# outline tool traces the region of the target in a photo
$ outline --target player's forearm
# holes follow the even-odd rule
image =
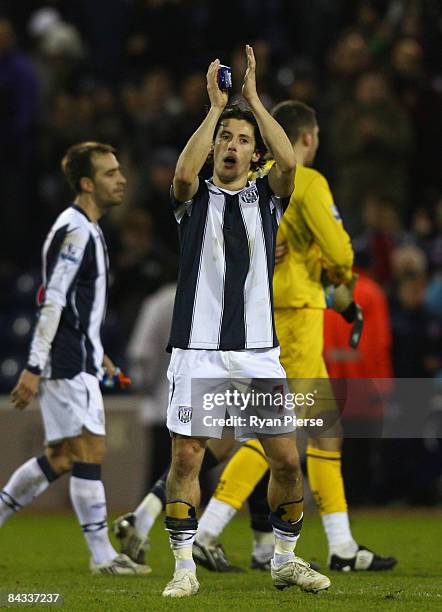
[[[336,249],[325,252],[323,251],[323,267],[327,270],[328,276],[334,284],[347,283],[351,280],[353,271],[353,251],[350,244],[348,245],[337,245]]]
[[[31,344],[27,366],[28,370],[36,374],[41,374],[47,362],[50,350],[59,325],[63,307],[53,302],[48,302],[42,307],[38,321],[36,326]]]
[[[257,121],[261,135],[265,143],[277,165],[280,172],[285,173],[293,173],[296,166],[296,162],[292,145],[284,130],[280,125],[270,114],[266,109],[258,97],[247,100]]]
[[[224,109],[212,106],[204,120],[188,141],[178,160],[175,172],[175,180],[184,184],[192,184],[201,170],[211,150],[216,125]]]
[[[354,255],[350,238],[343,225],[336,207],[330,204],[331,195],[326,184],[316,180],[306,192],[304,205],[301,210],[304,221],[311,232],[316,243],[321,249],[323,262],[323,266],[329,270],[334,270],[348,279],[351,277]]]
[[[347,233],[343,229],[342,231],[330,237],[329,240],[323,240],[322,243],[318,241],[321,247],[326,266],[331,269],[340,270],[345,276],[346,272],[350,278],[354,260],[354,255],[350,239]]]

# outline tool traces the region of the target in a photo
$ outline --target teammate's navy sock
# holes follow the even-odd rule
[[[61,474],[56,473],[52,467],[46,455],[39,456],[37,459],[39,466],[45,475],[49,483],[55,481]]]
[[[22,465],[13,473],[5,486],[0,492],[0,527],[13,514],[29,504],[47,488],[51,482],[55,480],[58,476],[54,471],[50,465],[45,455],[38,458],[34,457],[30,459]]]
[[[154,484],[151,489],[149,493],[153,494],[160,500],[162,505],[161,510],[164,510],[166,505],[166,483],[168,474],[169,472],[170,464],[167,469]]]

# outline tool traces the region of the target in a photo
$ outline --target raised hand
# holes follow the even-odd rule
[[[252,46],[246,45],[245,49],[246,53],[247,61],[247,66],[245,74],[242,89],[242,94],[245,99],[250,103],[252,100],[257,98],[256,81],[256,62]]]
[[[217,77],[220,64],[220,60],[216,58],[209,66],[207,74],[207,89],[212,108],[218,108],[223,109],[227,105],[228,99],[228,93],[219,89]]]

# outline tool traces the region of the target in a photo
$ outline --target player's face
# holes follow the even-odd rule
[[[250,168],[251,162],[259,160],[260,154],[255,152],[256,143],[254,133],[254,128],[248,121],[237,119],[227,119],[219,127],[215,139],[213,152],[214,164],[214,174],[224,183],[233,183],[243,179],[246,181]]]
[[[98,206],[106,208],[120,205],[123,201],[126,183],[126,179],[122,173],[119,163],[114,154],[109,153],[94,155],[92,159],[94,170],[93,182],[94,184],[93,196]]]
[[[314,161],[319,145],[319,127],[316,125],[310,133],[311,135],[311,140],[307,156],[305,162],[306,165],[312,165]]]

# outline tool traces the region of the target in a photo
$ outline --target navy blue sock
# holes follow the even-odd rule
[[[101,480],[101,465],[92,463],[75,462],[72,469],[72,476],[84,479],[91,480]]]
[[[37,462],[39,466],[47,478],[48,482],[52,482],[56,480],[61,474],[56,473],[52,467],[46,455],[43,455],[37,458]]]

